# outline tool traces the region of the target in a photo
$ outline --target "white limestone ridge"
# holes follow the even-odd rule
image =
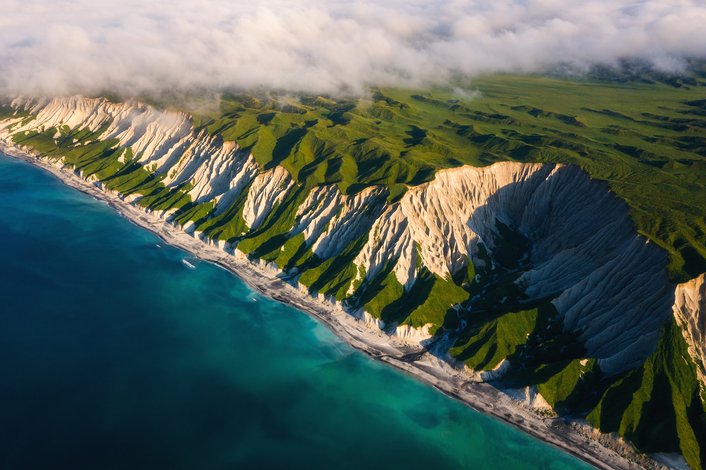
[[[319,258],[326,259],[343,251],[349,244],[368,231],[384,206],[386,190],[380,187],[369,187],[354,195],[343,195],[335,184],[314,188],[299,208],[295,225],[291,232],[292,236],[303,232],[305,242]]]
[[[257,174],[259,169],[254,157],[241,151],[235,142],[225,142],[219,137],[196,131],[193,127],[191,116],[185,113],[160,111],[150,106],[134,101],[122,103],[113,103],[104,98],[89,98],[75,96],[64,98],[42,99],[17,99],[12,102],[13,107],[27,111],[35,118],[25,123],[20,117],[0,125],[0,138],[9,142],[10,134],[31,130],[43,130],[67,126],[72,129],[85,129],[98,133],[101,140],[117,139],[119,148],[130,149],[138,162],[164,176],[164,184],[173,188],[189,182],[192,186],[188,193],[195,202],[213,201],[225,206],[234,199]]]
[[[262,223],[270,212],[286,195],[289,190],[292,186],[293,182],[287,171],[282,167],[278,166],[270,171],[260,174],[254,178],[248,193],[243,212],[243,217],[250,228],[256,228]]]
[[[627,206],[608,190],[607,185],[592,180],[576,166],[506,162],[480,168],[466,166],[437,172],[433,181],[409,189],[397,203],[386,202],[387,189],[373,186],[353,195],[342,194],[337,185],[320,186],[310,191],[298,209],[289,237],[302,235],[307,246],[322,260],[340,255],[354,240],[367,239],[354,261],[360,278],[370,280],[390,266],[405,290],[412,289],[422,267],[444,279],[463,268],[469,260],[478,266],[485,262],[478,253],[481,243],[493,259],[500,222],[526,237],[530,247],[526,260],[527,269],[516,282],[529,299],[551,298],[563,319],[565,331],[576,332],[587,347],[587,357],[594,357],[605,372],[612,375],[637,365],[654,349],[662,324],[669,318],[674,292],[666,276],[666,255],[653,244],[638,236],[629,216]],[[242,216],[250,230],[259,227],[291,191],[301,187],[281,165],[263,172],[252,155],[241,150],[237,144],[195,129],[188,113],[161,111],[138,102],[114,103],[102,98],[71,97],[48,99],[17,99],[12,106],[29,112],[34,119],[14,118],[0,123],[0,139],[10,143],[12,133],[29,130],[46,130],[63,127],[93,130],[101,140],[114,139],[119,147],[130,151],[148,170],[164,176],[163,183],[170,187],[186,187],[194,202],[214,202],[217,213],[227,208],[241,193],[246,195]],[[429,337],[428,325],[416,331],[403,324],[397,331],[400,336],[416,342]],[[703,365],[703,337],[688,333],[699,341]],[[697,320],[703,333],[703,314]]]
[[[706,274],[702,274],[696,278],[684,283],[677,285],[675,292],[675,299],[673,309],[674,316],[681,327],[682,334],[687,344],[690,356],[694,359],[697,367],[697,375],[701,383],[706,387]]]

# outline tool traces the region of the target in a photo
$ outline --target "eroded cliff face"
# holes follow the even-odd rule
[[[414,288],[416,277],[422,267],[446,280],[470,263],[481,264],[488,262],[478,256],[478,245],[482,243],[493,260],[499,222],[529,239],[523,274],[516,281],[530,300],[549,296],[564,319],[564,328],[581,334],[589,356],[599,358],[602,369],[612,374],[634,366],[652,350],[671,303],[669,287],[664,271],[665,255],[636,234],[625,207],[604,185],[593,182],[577,168],[508,162],[481,168],[466,167],[438,172],[433,182],[409,189],[399,202],[386,204],[384,188],[371,188],[354,195],[343,195],[335,184],[314,188],[299,208],[290,236],[303,233],[306,246],[323,260],[339,255],[356,239],[368,232],[367,240],[353,262],[367,282],[392,265],[396,278],[407,292]],[[216,214],[248,188],[242,215],[248,229],[256,229],[296,183],[282,166],[260,172],[253,156],[240,151],[236,143],[195,131],[187,114],[160,111],[136,102],[117,104],[103,99],[73,98],[14,102],[12,106],[27,110],[34,119],[3,130],[3,138],[26,131],[68,128],[94,131],[101,140],[115,139],[119,148],[130,149],[137,161],[161,177],[164,184],[170,187],[186,186],[192,202],[214,202]]]
[[[295,210],[296,215],[283,240],[302,235],[304,247],[320,262],[338,258],[357,241],[361,243],[348,263],[356,268],[353,278],[344,280],[344,301],[365,296],[363,290],[385,271],[391,271],[406,293],[414,291],[420,273],[428,272],[447,283],[470,263],[491,272],[508,246],[506,230],[523,240],[512,267],[506,267],[525,304],[548,298],[562,317],[564,331],[576,333],[585,346],[586,357],[596,358],[603,372],[613,375],[637,365],[653,350],[674,299],[665,272],[666,257],[657,247],[635,233],[626,205],[609,192],[606,185],[592,181],[576,167],[508,162],[481,168],[464,167],[438,172],[432,182],[410,188],[399,201],[389,204],[385,187],[371,187],[355,194],[343,194],[336,185],[313,187]],[[302,185],[280,165],[263,172],[252,155],[241,150],[235,142],[225,142],[218,136],[194,129],[189,114],[160,111],[137,102],[113,103],[107,100],[74,97],[45,100],[15,100],[12,105],[28,114],[2,122],[0,138],[9,141],[25,132],[49,132],[58,137],[63,129],[92,131],[92,139],[115,142],[115,147],[131,154],[134,160],[156,176],[169,189],[183,188],[192,203],[213,203],[209,218],[223,213],[243,194],[239,212],[246,235],[257,230],[289,193]],[[422,324],[413,335],[414,321],[399,326],[399,336],[421,340],[442,325]],[[178,207],[163,212],[172,219],[179,211]],[[187,224],[199,233],[199,220]],[[689,332],[693,344],[703,339]],[[233,238],[227,246],[237,246],[239,239]],[[703,350],[695,355],[703,363]],[[132,196],[136,204],[142,196]]]
[[[303,232],[305,244],[321,259],[328,259],[342,252],[355,240],[366,233],[384,208],[384,203],[387,192],[384,188],[376,187],[367,188],[354,195],[344,195],[335,184],[330,186],[320,186],[313,189],[298,210],[296,223],[290,233],[293,236]]]
[[[523,273],[514,283],[523,290],[525,302],[549,297],[563,318],[565,330],[578,332],[586,344],[587,356],[597,358],[604,372],[615,374],[638,364],[655,346],[661,327],[668,317],[672,298],[671,289],[665,273],[666,257],[656,246],[636,234],[625,205],[609,192],[605,185],[591,181],[586,174],[573,167],[507,162],[481,168],[466,167],[438,172],[434,181],[409,190],[400,202],[389,207],[373,226],[367,244],[354,262],[365,269],[368,280],[378,274],[383,267],[393,263],[398,280],[408,290],[414,287],[415,275],[422,266],[442,278],[449,278],[464,267],[469,259],[475,266],[487,262],[479,256],[478,244],[485,246],[492,262],[499,249],[499,222],[527,239],[527,248],[516,271]]]
[[[706,387],[706,273],[688,282],[677,285],[675,295],[673,313],[679,324],[690,354],[697,366],[697,375],[701,383]]]

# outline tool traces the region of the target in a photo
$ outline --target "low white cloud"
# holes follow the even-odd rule
[[[447,82],[453,78],[495,72],[537,72],[561,64],[579,69],[594,64],[613,64],[625,58],[643,59],[664,70],[679,70],[687,57],[706,58],[706,2],[699,0],[425,0],[354,1],[350,0],[2,0],[0,19],[0,91],[13,94],[49,94],[94,93],[110,90],[124,94],[211,89],[264,87],[317,93],[360,92],[369,86],[404,85],[413,86]]]

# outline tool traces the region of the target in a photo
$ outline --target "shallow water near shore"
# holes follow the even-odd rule
[[[64,185],[49,174],[26,163],[0,156],[0,253],[3,257],[0,278],[0,370],[3,378],[0,390],[1,468],[303,468],[365,468],[582,469],[590,466],[501,422],[481,414],[390,367],[378,363],[351,348],[306,314],[258,295],[229,272],[162,243],[156,236],[135,226],[106,205]]]

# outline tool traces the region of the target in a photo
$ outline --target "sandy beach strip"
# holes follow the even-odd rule
[[[618,437],[602,435],[583,422],[553,417],[544,417],[490,384],[470,381],[468,375],[437,358],[348,314],[334,304],[317,299],[276,276],[275,272],[245,258],[232,255],[185,232],[155,215],[133,205],[83,179],[71,170],[37,157],[29,152],[0,141],[0,152],[25,161],[50,172],[67,185],[107,203],[131,222],[154,233],[165,242],[181,249],[203,260],[217,264],[237,276],[253,289],[270,298],[282,302],[306,313],[319,320],[341,339],[369,356],[399,369],[478,411],[507,423],[600,469],[613,470],[652,468],[664,468],[660,464],[646,456],[635,452]]]

